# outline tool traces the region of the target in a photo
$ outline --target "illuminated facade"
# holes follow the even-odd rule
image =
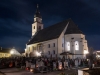
[[[75,55],[70,55],[70,58],[78,58],[76,57],[84,58],[84,51],[88,51],[87,39],[86,41],[85,36],[79,28],[75,24],[71,19],[66,20],[58,23],[46,28],[43,28],[42,19],[42,18],[38,9],[38,7],[34,17],[34,23],[32,25],[32,36],[28,43],[26,45],[25,52],[26,56],[31,57],[37,56],[37,52],[41,52],[41,55],[48,57],[60,57],[60,53],[65,52],[69,52],[74,54]]]
[[[20,56],[20,54],[17,50],[8,48],[4,48],[0,47],[0,58],[2,58],[14,56]]]
[[[79,42],[77,41],[75,41],[75,50],[79,50]]]
[[[67,42],[67,51],[70,51],[70,42]]]

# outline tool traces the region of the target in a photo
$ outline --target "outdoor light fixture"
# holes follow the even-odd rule
[[[14,50],[13,52],[11,49],[10,54],[14,54]]]

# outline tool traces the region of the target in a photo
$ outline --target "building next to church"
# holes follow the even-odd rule
[[[0,47],[0,58],[4,58],[7,57],[5,58],[10,57],[12,57],[15,56],[13,57],[18,56],[22,56],[20,54],[16,49],[12,48],[4,48]]]
[[[87,41],[85,38],[85,35],[83,33],[78,27],[72,20],[73,19],[68,19],[64,21],[62,21],[56,24],[50,26],[46,28],[44,28],[44,26],[42,22],[42,18],[40,14],[40,12],[38,8],[38,5],[37,8],[36,12],[34,16],[34,23],[32,25],[32,36],[28,43],[26,45],[25,53],[27,57],[32,57],[37,56],[37,53],[35,52],[40,52],[43,56],[50,57],[58,57],[62,56],[60,54],[63,52],[68,52],[73,54],[68,56],[71,58],[78,58],[76,57],[84,58],[85,56],[84,54],[88,52],[88,48]]]

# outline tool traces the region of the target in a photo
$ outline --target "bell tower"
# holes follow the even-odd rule
[[[36,33],[37,32],[43,29],[42,18],[41,14],[40,16],[39,7],[37,3],[37,7],[34,17],[34,23],[32,25],[32,35],[33,37]]]

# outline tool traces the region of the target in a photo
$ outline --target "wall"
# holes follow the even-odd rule
[[[69,51],[67,49],[67,42],[70,42],[70,51],[69,52],[76,54],[84,54],[84,50],[88,50],[87,41],[85,39],[85,35],[81,34],[69,34],[65,35],[65,42],[66,40],[65,47],[65,51]],[[79,50],[75,50],[75,41],[78,41],[79,45]],[[84,58],[84,55],[73,55],[73,58],[78,58],[76,57]],[[73,40],[73,38],[74,38],[74,39]]]
[[[4,57],[2,58],[6,57],[10,57],[12,55],[8,53],[0,53],[0,58]]]
[[[45,56],[50,57],[52,54],[52,57],[55,57],[57,53],[57,39],[52,39],[54,40],[50,40],[42,42],[29,45],[26,45],[26,48],[25,53],[26,53],[30,54],[28,53],[33,52],[33,56],[36,56],[36,53],[34,52],[39,51],[39,47],[38,44],[41,44],[42,46],[42,48],[41,48],[43,51]],[[55,47],[53,47],[53,43],[55,43]],[[48,44],[50,44],[50,48],[48,48]],[[33,47],[36,47],[35,51],[34,49],[33,51]],[[55,54],[53,54],[53,50],[55,50]],[[50,56],[48,52],[48,51],[50,51]],[[30,50],[29,51],[29,49],[30,49]]]
[[[52,57],[56,57],[57,51],[58,53],[57,49],[58,45],[57,44],[57,39],[52,39],[54,40],[45,41],[44,44],[44,52],[47,57],[50,57],[52,54]],[[53,47],[53,43],[55,43],[55,47]],[[53,50],[55,50],[55,54],[54,55]],[[48,46],[50,43],[50,49]],[[49,52],[50,50],[50,56],[49,54],[48,50]]]

